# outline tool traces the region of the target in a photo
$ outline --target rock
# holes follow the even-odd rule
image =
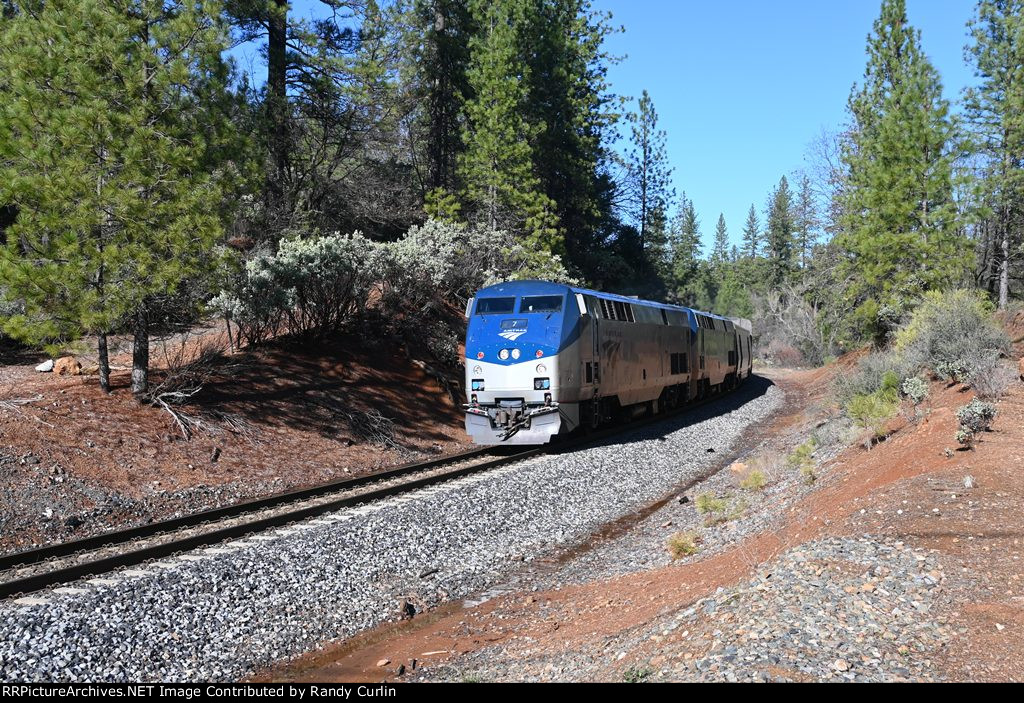
[[[833,667],[836,671],[842,672],[849,671],[850,667],[849,663],[843,659],[838,659],[834,662]]]
[[[404,664],[400,664],[396,670],[396,675],[399,676],[403,676],[406,670],[406,668]]]
[[[1024,380],[1024,357],[1022,357],[1019,361],[1018,367],[1019,371],[1019,374],[1022,380]]]
[[[82,375],[82,366],[75,357],[68,356],[57,359],[53,366],[53,372],[58,375]]]
[[[390,664],[390,660],[385,658],[378,661],[377,664],[378,667],[382,667],[386,666]]]
[[[735,462],[730,465],[729,469],[732,473],[737,474],[741,474],[747,471],[748,467],[745,463],[739,462]]]
[[[52,359],[44,362],[36,366],[35,369],[37,372],[44,373],[48,373],[53,371],[54,367],[54,362]]]
[[[21,458],[21,465],[37,465],[41,462],[39,458],[33,454],[27,454]]]
[[[400,602],[399,609],[399,615],[400,619],[405,620],[412,619],[417,612],[415,606],[406,599],[404,599]]]
[[[211,463],[216,463],[220,457],[221,451],[221,447],[215,447],[211,455],[210,459]]]

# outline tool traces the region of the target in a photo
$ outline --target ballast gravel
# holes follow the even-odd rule
[[[222,547],[135,568],[134,575],[110,574],[115,584],[73,584],[86,592],[34,594],[48,602],[39,606],[0,602],[0,681],[236,680],[275,662],[313,649],[325,641],[343,638],[397,616],[402,600],[419,609],[477,593],[496,584],[520,563],[581,540],[598,527],[650,503],[718,465],[751,425],[768,417],[784,402],[782,390],[756,377],[737,392],[684,415],[623,434],[602,445],[524,461],[502,469],[345,511]]]

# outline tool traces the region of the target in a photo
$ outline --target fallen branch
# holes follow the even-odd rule
[[[14,410],[19,411],[21,406],[39,401],[43,399],[43,395],[36,395],[36,397],[30,398],[0,399],[0,408],[7,410]]]
[[[188,391],[181,390],[165,392],[152,396],[151,402],[160,406],[171,416],[186,440],[191,438],[193,426],[197,427],[201,426],[201,421],[186,415],[172,408],[169,402],[181,402],[193,396],[203,388],[200,386]]]

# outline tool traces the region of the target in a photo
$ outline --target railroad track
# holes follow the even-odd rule
[[[530,448],[511,446],[483,447],[458,454],[405,465],[384,471],[248,501],[175,518],[76,540],[0,556],[0,600],[151,561],[174,556],[198,548],[222,543],[316,517],[331,512],[501,467],[539,455],[577,449],[654,422],[659,422],[696,409],[721,397],[716,395],[670,412],[648,417],[553,444]]]

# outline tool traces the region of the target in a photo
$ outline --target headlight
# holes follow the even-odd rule
[[[501,349],[498,355],[500,360],[506,360],[510,357],[510,353],[508,349]]]
[[[520,358],[521,354],[520,350],[517,348],[511,351],[511,354],[512,358],[517,360]]]
[[[536,372],[539,374],[543,374],[547,372],[547,367],[543,364],[538,364],[536,367]]]
[[[482,367],[478,365],[475,365],[473,369],[473,373],[476,375],[481,375],[482,373]]]

